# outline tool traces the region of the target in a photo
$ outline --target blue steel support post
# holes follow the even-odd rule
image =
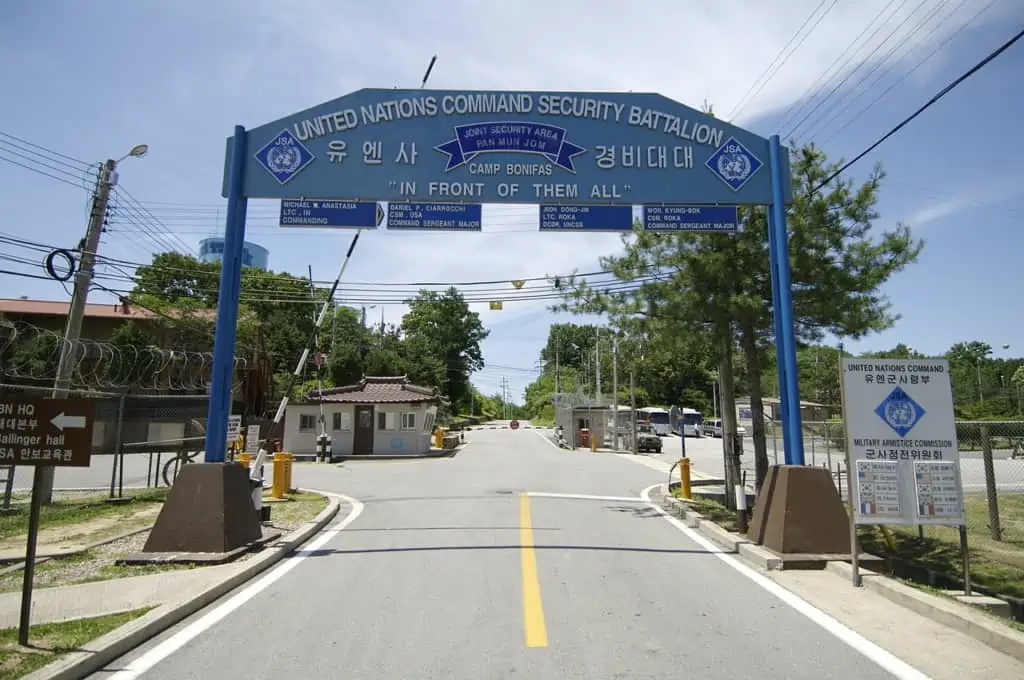
[[[780,288],[778,278],[778,264],[779,256],[774,229],[774,220],[773,211],[770,207],[767,213],[767,223],[770,263],[770,276],[772,291],[772,298],[773,320],[776,351],[776,360],[778,381],[779,407],[784,444],[784,462],[789,465],[789,457],[785,448],[785,441],[789,439],[788,405],[785,364],[782,358],[783,337],[780,295]]]
[[[777,255],[776,262],[778,274],[777,284],[781,333],[777,345],[785,370],[785,392],[787,403],[786,420],[788,427],[784,434],[784,447],[787,465],[805,465],[796,356],[795,321],[793,311],[788,237],[785,214],[783,183],[791,181],[790,177],[783,177],[780,140],[778,135],[772,135],[769,139],[769,150],[772,185],[771,227],[774,233]]]
[[[230,172],[224,250],[219,288],[211,381],[205,444],[205,463],[216,463],[225,461],[227,427],[230,405],[234,363],[234,350],[239,303],[238,297],[245,230],[246,204],[243,189],[247,136],[244,126],[235,126],[229,168]]]

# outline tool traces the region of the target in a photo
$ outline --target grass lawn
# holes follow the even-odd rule
[[[167,488],[140,490],[133,495],[134,500],[126,503],[105,503],[107,495],[99,495],[73,499],[57,500],[50,504],[41,506],[40,524],[41,528],[78,524],[101,518],[113,518],[126,517],[136,513],[140,504],[164,503],[168,490]],[[26,534],[29,514],[29,503],[11,504],[10,509],[0,514],[0,540]]]
[[[999,498],[1002,541],[992,539],[988,526],[987,498],[983,495],[966,495],[965,503],[972,582],[1001,594],[1024,598],[1024,495],[1004,495]],[[923,529],[924,539],[920,538],[916,526],[889,526],[895,548],[893,555],[941,574],[956,577],[962,577],[962,559],[960,549],[958,528],[951,526],[928,526]],[[736,532],[736,514],[714,500],[700,499],[688,503],[693,510],[729,531]],[[881,530],[874,527],[860,527],[859,536],[863,550],[882,556],[890,554],[890,548]]]
[[[1002,541],[992,539],[989,529],[987,498],[984,494],[965,496],[965,512],[968,531],[972,581],[1002,594],[1024,598],[1024,495],[1004,495],[999,497],[1000,521],[1002,529]],[[917,528],[912,526],[891,526],[890,530],[896,545],[896,555],[944,574],[961,576],[962,566],[958,528],[950,526],[928,526],[923,529],[923,540],[919,537]],[[888,549],[880,530],[865,528],[861,530],[861,540],[865,549],[883,555]]]
[[[29,647],[19,647],[18,642],[18,628],[0,630],[0,680],[13,680],[24,676],[46,665],[117,628],[143,615],[153,608],[145,608],[125,613],[58,623],[37,625],[30,627]]]

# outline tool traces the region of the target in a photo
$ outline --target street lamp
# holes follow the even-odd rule
[[[131,148],[129,152],[116,161],[118,163],[129,157],[133,157],[140,158],[145,156],[148,152],[149,148],[147,144],[138,144]]]

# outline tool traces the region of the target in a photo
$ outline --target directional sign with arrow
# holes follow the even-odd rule
[[[89,467],[93,435],[94,401],[86,399],[27,399],[13,396],[0,398],[0,464],[12,465]]]
[[[67,428],[72,429],[79,429],[87,427],[87,420],[85,416],[72,416],[61,412],[51,420],[51,423],[61,431]]]

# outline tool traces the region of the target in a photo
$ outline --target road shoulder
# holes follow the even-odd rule
[[[81,647],[81,651],[74,652],[53,663],[26,676],[22,680],[70,680],[85,677],[198,611],[216,601],[278,563],[320,532],[337,516],[343,505],[343,499],[339,495],[323,493],[329,498],[327,506],[316,518],[295,530],[274,544],[273,548],[264,551],[221,580],[211,584],[195,595],[159,606],[141,617]],[[354,506],[350,514],[356,511]]]
[[[777,570],[777,560],[767,559],[767,552],[690,511],[684,519],[686,525],[720,548],[723,552],[740,558],[744,564],[882,649],[934,679],[1019,677],[1024,671],[1024,635],[962,605],[909,587],[880,575],[869,576],[879,587],[857,589],[843,575],[842,564],[821,571]],[[667,495],[667,485],[660,485],[659,495],[650,500],[668,511],[678,510],[683,504]],[[913,592],[916,605],[912,610],[886,592],[892,589],[904,589]]]

